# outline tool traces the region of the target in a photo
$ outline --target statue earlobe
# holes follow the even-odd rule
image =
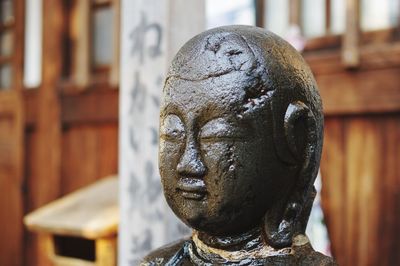
[[[316,173],[314,162],[316,158],[315,150],[316,136],[316,121],[312,111],[302,102],[298,101],[293,103],[289,104],[284,117],[284,133],[290,152],[297,162],[296,164],[300,167],[298,176],[295,184],[289,193],[287,198],[267,213],[265,219],[269,220],[265,225],[265,230],[267,242],[275,248],[280,248],[290,246],[292,242],[293,237],[299,234],[304,233],[315,195],[315,190],[312,185],[315,179]]]

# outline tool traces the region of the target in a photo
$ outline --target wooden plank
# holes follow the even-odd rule
[[[269,1],[267,0],[255,0],[255,25],[258,27],[264,27],[265,23],[265,13],[266,1]]]
[[[301,6],[301,0],[290,0],[289,5],[289,24],[292,25],[297,25],[301,27],[302,26],[301,17],[301,11],[302,7]]]
[[[68,94],[62,93],[60,94],[61,102],[61,119],[63,124],[106,123],[118,123],[119,90],[111,89],[111,87],[105,87],[103,88],[90,89],[81,93]],[[25,121],[27,126],[34,127],[37,121],[38,97],[38,90],[24,90],[23,95],[24,93]]]
[[[113,24],[113,43],[112,60],[111,64],[110,73],[109,83],[113,86],[119,86],[120,64],[120,19],[121,9],[120,0],[113,0],[113,4],[112,7],[114,11]]]
[[[344,258],[345,250],[344,241],[347,237],[345,232],[344,219],[340,219],[346,211],[346,191],[347,189],[345,175],[345,158],[346,158],[344,142],[344,124],[342,119],[332,117],[325,120],[324,139],[324,146],[321,163],[322,190],[321,195],[321,201],[330,238],[332,245],[332,252],[339,265],[344,265]],[[338,195],[338,191],[340,191],[340,196]]]
[[[350,68],[354,68],[358,66],[360,62],[359,51],[359,36],[360,32],[359,23],[359,11],[360,7],[359,0],[346,0],[346,25],[345,30],[343,34],[342,49],[342,61],[344,66]]]
[[[400,80],[400,69],[380,69],[382,70],[351,72],[345,72],[329,75],[318,75],[316,78],[324,104],[324,113],[327,115],[350,114],[377,113],[390,112],[396,112],[400,111],[400,92],[399,88]]]
[[[54,261],[54,266],[95,266],[96,264],[92,262],[86,261],[81,259],[64,257],[62,256],[54,256],[52,259],[53,263]]]
[[[0,240],[0,265],[22,265],[26,263],[23,256],[24,240],[24,228],[21,221],[24,211],[24,194],[23,192],[24,184],[24,113],[23,98],[21,93],[22,87],[23,62],[24,18],[24,0],[17,0],[13,2],[14,20],[2,25],[0,30],[8,29],[12,31],[14,43],[13,44],[13,52],[11,56],[7,58],[4,57],[0,58],[0,64],[9,63],[12,69],[12,75],[11,90],[0,93],[0,187],[4,189],[3,198],[0,197],[0,217],[2,228],[2,236]]]
[[[61,173],[61,138],[60,105],[56,86],[62,74],[62,56],[60,51],[63,51],[64,10],[63,1],[43,0],[43,51],[43,75],[42,84],[38,91],[36,132],[37,136],[37,148],[30,156],[36,157],[37,161],[35,175],[28,189],[31,193],[30,202],[32,208],[36,208],[41,206],[56,198],[60,195]],[[38,244],[37,265],[51,265],[42,246]]]
[[[96,242],[96,266],[116,266],[117,264],[117,245],[116,240],[118,240],[115,237],[111,238],[106,238],[98,239]]]
[[[62,4],[56,1],[45,0],[43,4],[44,13],[43,17],[46,27],[44,31],[43,42],[45,52],[43,58],[43,81],[37,96],[37,119],[36,128],[38,136],[37,140],[38,144],[38,148],[35,152],[38,159],[37,174],[35,178],[38,183],[33,189],[36,193],[34,206],[38,207],[59,196],[60,174],[61,136],[60,109],[59,98],[56,89],[56,85],[61,75],[62,63],[60,56],[60,51],[62,47],[62,31],[63,27],[62,14]]]
[[[37,165],[39,165],[38,158],[34,155],[38,149],[38,144],[37,139],[38,135],[30,126],[25,132],[25,148],[24,150],[26,155],[25,176],[26,180],[25,189],[25,212],[29,212],[35,209],[35,205],[34,195],[36,195],[35,191],[31,189],[36,187]],[[24,242],[24,253],[26,260],[30,262],[33,265],[40,265],[39,262],[40,253],[39,250],[39,238],[37,234],[34,234],[28,231],[26,231]]]
[[[25,30],[25,1],[21,0],[14,1],[15,8],[14,6],[15,17],[14,40],[13,44],[14,48],[13,61],[13,81],[12,83],[15,90],[22,91],[23,89],[23,76],[24,52]]]
[[[33,127],[37,120],[37,103],[38,91],[37,89],[33,89],[31,90],[23,90],[23,102],[24,108],[25,122],[25,126],[28,127]]]
[[[64,158],[64,162],[62,166],[62,174],[63,178],[62,187],[62,194],[69,193],[79,188],[90,184],[99,178],[98,163],[99,150],[98,149],[99,143],[97,135],[98,128],[87,125],[78,125],[80,126],[68,127],[64,130],[62,157]]]
[[[96,0],[92,1],[92,6],[96,8],[100,7],[109,6],[113,3],[112,2],[116,1],[114,0]]]
[[[62,174],[63,178],[62,187],[62,194],[66,194],[106,176],[117,173],[118,167],[118,131],[117,124],[113,123],[104,123],[93,125],[79,125],[67,126],[64,130],[62,157],[64,158],[62,166]]]
[[[98,136],[97,161],[98,177],[102,177],[117,173],[118,171],[118,127],[114,124],[105,124],[98,128]]]
[[[71,28],[71,35],[73,46],[72,50],[73,58],[73,64],[72,71],[73,79],[76,84],[78,89],[81,90],[85,89],[89,83],[90,77],[91,62],[90,57],[90,38],[91,34],[90,29],[90,11],[91,1],[74,1],[74,3],[71,14],[72,27]]]
[[[83,123],[106,122],[118,122],[118,101],[119,91],[117,90],[105,89],[99,90],[89,90],[82,94],[66,95],[62,97],[62,114],[61,118],[63,122],[68,124],[73,123]]]
[[[380,265],[400,265],[400,257],[398,254],[398,248],[400,240],[397,238],[400,234],[400,164],[397,162],[400,157],[400,117],[398,114],[390,116],[386,119],[381,121],[381,132],[384,143],[384,153],[380,155],[384,158],[382,165],[382,178],[380,178],[380,187],[379,192],[381,196],[379,220],[379,243],[381,243],[379,252],[380,256],[379,261]]]
[[[0,196],[0,218],[2,230],[0,241],[0,265],[23,265],[23,258],[21,255],[23,251],[23,229],[22,220],[24,208],[24,200],[22,191],[24,179],[23,176],[23,163],[24,159],[23,153],[24,141],[23,134],[24,130],[22,99],[17,91],[0,92],[0,186],[3,190]]]
[[[2,25],[0,31],[6,29],[12,31],[14,43],[13,44],[13,52],[11,56],[7,58],[4,57],[0,58],[0,64],[5,63],[9,63],[12,68],[11,87],[11,91],[5,91],[0,93],[0,186],[4,191],[3,196],[0,196],[0,219],[2,222],[2,236],[0,240],[0,265],[4,265],[17,266],[25,264],[26,260],[24,257],[24,228],[21,219],[24,213],[24,144],[24,111],[23,100],[21,92],[22,86],[22,67],[24,20],[24,1],[18,0],[13,2],[14,20],[10,21],[5,25]]]
[[[368,45],[361,48],[360,51],[361,62],[359,66],[358,70],[374,70],[386,68],[400,68],[400,43],[389,44]],[[340,53],[335,50],[327,50],[309,53],[303,55],[313,71],[314,75],[332,74],[333,73],[344,72],[345,70],[341,63]]]
[[[360,32],[360,53],[365,46],[378,46],[387,45],[385,46],[395,45],[398,37],[398,31],[394,28],[386,28],[372,31],[364,32]],[[304,50],[306,56],[309,54],[318,54],[320,49],[321,52],[334,49],[338,50],[334,52],[339,52],[341,46],[342,40],[342,34],[333,34],[325,36],[312,38],[307,40]],[[386,52],[385,49],[381,49],[382,52]],[[359,61],[362,63],[363,59]]]
[[[13,61],[12,58],[13,57],[0,57],[0,65],[3,65],[9,63]]]
[[[0,23],[0,31],[3,31],[13,28],[15,24],[15,21],[14,20],[10,20],[4,23]]]
[[[327,35],[330,35],[331,31],[331,0],[325,0],[325,31]]]
[[[26,225],[30,230],[53,234],[57,234],[65,236],[72,236],[81,237],[89,239],[95,239],[109,236],[113,236],[116,234],[119,221],[118,194],[118,178],[114,177],[105,178],[90,186],[78,190],[68,195],[56,200],[37,210],[25,217],[24,221]]]
[[[380,178],[382,175],[383,152],[382,137],[379,131],[379,124],[373,121],[363,118],[358,119],[354,118],[349,125],[347,140],[347,144],[349,151],[349,155],[347,161],[349,171],[347,175],[350,182],[357,187],[358,193],[354,194],[355,201],[348,204],[358,204],[355,206],[357,217],[354,216],[352,222],[349,218],[349,228],[355,228],[349,232],[354,235],[354,239],[358,244],[354,246],[354,240],[351,244],[348,240],[348,258],[352,253],[357,260],[351,265],[375,265],[379,264],[378,256],[381,255],[377,251],[376,245],[372,244],[378,242],[377,235],[379,231],[377,225],[379,209],[380,194],[378,189],[380,185]],[[352,179],[358,182],[351,182]]]
[[[399,245],[400,207],[399,201],[400,171],[398,160],[400,153],[400,114],[391,114],[389,115],[374,115],[335,117],[329,117],[326,121],[324,151],[321,166],[323,181],[322,203],[326,214],[326,218],[334,255],[340,265],[398,265],[400,261],[397,250]]]

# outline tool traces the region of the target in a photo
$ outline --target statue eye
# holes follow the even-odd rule
[[[160,132],[160,137],[165,140],[175,141],[183,139],[185,136],[185,131],[183,123],[179,117],[175,115],[169,115],[167,116],[166,116],[161,125]]]
[[[200,134],[200,139],[204,141],[215,141],[226,140],[239,139],[243,138],[244,134],[240,131],[238,127],[235,127],[223,118],[218,118],[210,121],[205,124],[202,128]]]

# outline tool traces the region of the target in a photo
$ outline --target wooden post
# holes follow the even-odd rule
[[[108,238],[104,238],[96,240],[96,266],[115,266],[117,265],[116,258],[117,257],[116,250],[116,237],[112,237]]]
[[[360,28],[359,25],[359,9],[360,7],[359,0],[346,0],[346,26],[345,31],[343,35],[342,46],[342,61],[344,66],[348,68],[353,68],[358,67],[360,62],[359,43]]]
[[[114,0],[112,7],[114,11],[113,32],[113,43],[112,60],[110,70],[110,81],[109,81],[111,86],[116,87],[119,85],[120,73],[119,69],[120,55],[120,32],[121,27],[120,23],[121,11],[120,0]]]
[[[76,1],[76,5],[73,13],[76,17],[72,20],[74,21],[73,28],[73,35],[75,40],[74,65],[73,70],[74,68],[74,80],[77,85],[79,89],[84,89],[88,86],[90,77],[90,66],[91,62],[90,57],[90,41],[91,37],[90,26],[90,9],[91,1]]]
[[[23,144],[24,122],[21,96],[18,91],[8,91],[0,93],[0,182],[0,186],[4,189],[0,196],[0,218],[1,224],[0,255],[0,265],[23,265],[23,258],[21,255],[23,251],[23,229],[22,220],[24,208],[23,203],[23,195],[21,189],[23,186]]]
[[[43,76],[42,85],[39,89],[38,93],[37,126],[37,148],[34,155],[37,159],[35,180],[29,184],[31,191],[31,197],[30,208],[36,208],[60,196],[61,161],[61,135],[60,102],[57,90],[57,86],[62,70],[62,60],[60,60],[60,52],[62,51],[63,31],[63,6],[62,1],[44,0],[43,3],[43,61]],[[43,245],[38,244],[38,265],[50,265]],[[38,241],[45,241],[40,236]]]
[[[266,1],[268,0],[255,0],[255,11],[256,15],[255,16],[256,18],[255,25],[259,27],[264,27],[265,23],[265,11]]]
[[[301,0],[290,0],[289,7],[289,25],[298,25],[301,29]]]
[[[325,29],[326,35],[330,35],[331,31],[331,0],[325,0]]]
[[[119,265],[138,265],[139,260],[152,249],[180,237],[184,228],[164,203],[157,166],[158,156],[158,124],[160,97],[166,72],[171,59],[183,43],[205,28],[205,9],[203,1],[193,0],[122,0],[121,19],[122,30],[121,63],[120,120],[120,159],[119,171],[121,186],[120,192],[121,212],[121,217],[119,241]]]
[[[22,188],[24,187],[24,113],[23,98],[22,75],[23,64],[24,8],[25,5],[23,0],[16,0],[12,2],[13,4],[13,13],[14,21],[8,23],[9,30],[13,36],[13,50],[10,58],[5,58],[4,61],[8,61],[12,70],[12,78],[10,90],[0,91],[0,185],[3,193],[0,194],[0,220],[1,226],[0,251],[0,265],[25,265],[24,258],[22,255],[24,243],[24,231],[22,223],[22,219],[24,210],[24,192]],[[3,23],[0,27],[5,27]]]

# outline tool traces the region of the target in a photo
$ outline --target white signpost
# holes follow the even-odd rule
[[[179,238],[190,231],[172,214],[166,204],[161,189],[161,185],[158,170],[158,123],[160,99],[164,79],[170,61],[181,45],[194,35],[204,30],[205,21],[204,6],[204,1],[192,0],[122,0],[121,11],[121,69],[119,154],[120,198],[121,221],[119,231],[119,265],[137,265],[140,259],[152,249]]]

